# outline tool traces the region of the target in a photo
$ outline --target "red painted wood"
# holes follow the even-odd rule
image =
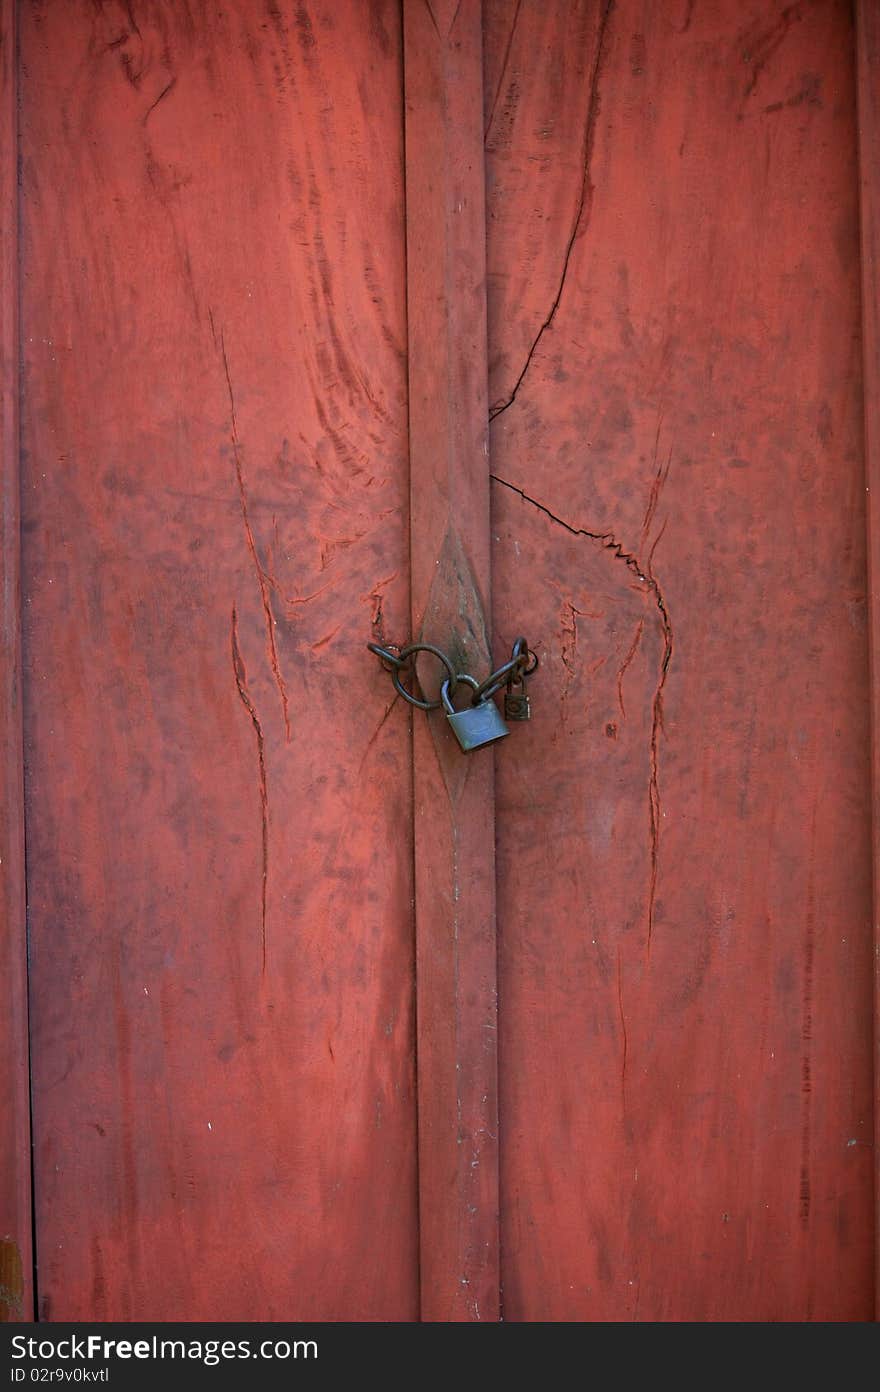
[[[418,1314],[413,1017],[411,777],[407,722],[390,716],[389,680],[363,651],[369,635],[400,634],[409,623],[401,37],[394,3],[203,6],[75,2],[22,7],[25,632],[28,844],[32,938],[36,1200],[41,1316],[51,1319],[408,1319]]]
[[[10,0],[0,3],[0,749],[3,757],[0,787],[0,1070],[0,1280],[0,1321],[33,1318],[32,1278],[26,936],[22,755],[20,586],[18,245],[17,241],[17,82],[15,5]]]
[[[880,501],[880,80],[880,9],[870,0],[861,0],[856,6],[857,52],[857,93],[861,231],[862,325],[868,549],[868,587],[871,676],[874,909],[875,1035],[875,1167],[880,1153],[880,1111],[877,1088],[880,1071],[876,1058],[880,1041],[880,667]],[[880,1209],[875,1201],[875,1290],[880,1301]],[[875,1200],[880,1194],[880,1170],[875,1169]],[[874,1313],[880,1318],[880,1303]]]
[[[498,761],[502,1242],[505,1319],[865,1320],[873,1309],[872,980],[867,662],[855,90],[850,6],[721,1],[715,4],[487,3],[485,27],[490,371],[496,645],[526,630],[543,660],[532,686],[534,716],[511,761]]]
[[[872,960],[860,326],[864,326],[869,484],[875,468],[875,10],[860,12],[863,310],[860,321],[853,35],[848,5],[486,2],[483,111],[479,4],[408,3],[392,5],[237,6],[228,12],[80,1],[22,7],[25,680],[40,1308],[43,1318],[412,1318],[418,1315],[435,1321],[499,1317],[496,1035],[501,1033],[503,1291],[505,1319],[867,1319],[872,1303]],[[398,639],[411,628],[479,670],[524,630],[541,654],[532,718],[497,753],[501,1021],[496,1018],[492,753],[463,758],[439,716],[415,719],[415,800],[406,719],[362,649],[366,634]],[[28,1277],[26,1037],[16,711],[15,547],[6,545],[3,628],[10,865],[2,903],[14,926],[1,1060],[14,1125],[0,1219]],[[4,165],[4,535],[16,536],[15,165]],[[417,908],[420,1214],[416,1216],[412,900]],[[495,624],[490,621],[486,400],[492,403]],[[484,229],[488,225],[490,384],[485,383]],[[406,285],[401,126],[406,46]],[[14,83],[6,63],[4,131],[15,131]],[[484,209],[480,116],[486,128],[488,207]],[[407,335],[411,489],[407,495]]]
[[[412,631],[451,654],[458,668],[483,676],[490,670],[489,625],[490,554],[486,374],[485,212],[483,183],[481,6],[478,0],[404,0],[412,603]],[[440,711],[426,719],[419,713],[414,726],[419,1140],[422,1318],[431,1321],[496,1320],[499,1312],[495,899],[493,750],[463,756]],[[423,666],[427,689],[437,691],[437,672]]]

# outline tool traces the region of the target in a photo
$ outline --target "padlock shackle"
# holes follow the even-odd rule
[[[455,710],[452,702],[450,692],[451,681],[448,677],[441,685],[441,700],[445,711],[447,715],[455,714]],[[480,684],[474,677],[466,673],[460,673],[456,675],[458,683],[464,683],[470,686],[474,692],[478,692]]]

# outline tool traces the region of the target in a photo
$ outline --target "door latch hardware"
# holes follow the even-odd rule
[[[450,694],[450,681],[447,677],[441,687],[441,697],[448,721],[463,751],[470,752],[505,737],[511,734],[492,699],[484,697],[458,712],[454,709]],[[480,684],[468,674],[459,674],[458,681],[471,685],[475,692]]]
[[[492,698],[505,687],[505,717],[512,721],[524,721],[530,718],[530,703],[524,682],[538,667],[538,659],[522,636],[513,645],[511,657],[481,682],[467,672],[457,672],[453,663],[441,648],[429,643],[412,643],[405,645],[367,643],[368,649],[379,657],[383,667],[391,675],[394,686],[407,702],[426,711],[443,708],[463,751],[469,752],[501,739],[510,733]],[[431,699],[423,691],[415,666],[416,654],[425,651],[440,661],[444,670],[438,697]],[[457,711],[453,704],[459,682],[468,686],[472,693],[470,706]]]

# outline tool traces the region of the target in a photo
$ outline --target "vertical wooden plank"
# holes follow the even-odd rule
[[[404,0],[406,198],[410,419],[412,632],[450,652],[465,669],[481,674],[488,670],[489,539],[485,298],[485,215],[483,182],[481,5],[478,0]],[[499,1314],[497,1152],[496,973],[492,750],[463,756],[439,712],[415,720],[415,844],[417,948],[417,1017],[422,1315],[425,1320],[495,1320]],[[425,671],[425,681],[436,688],[436,674]]]
[[[646,0],[486,0],[488,245],[495,621],[499,636],[522,623],[543,662],[533,685],[533,719],[516,764],[498,759],[497,821],[504,1319],[865,1320],[873,1308],[872,985],[868,691],[854,42],[851,4],[742,0],[656,5]]]
[[[310,0],[295,7],[245,0],[222,6],[76,1],[21,7],[23,579],[35,1186],[42,1319],[406,1320],[418,1317],[410,736],[364,640],[409,624],[401,22],[398,0]]]
[[[0,1257],[0,1321],[32,1317],[32,1289],[29,1095],[21,687],[20,596],[18,239],[17,158],[18,151],[16,6],[13,0],[3,0],[0,9],[0,699],[0,750],[2,754],[2,783],[0,787],[0,1033]]]
[[[874,991],[875,1154],[875,1315],[880,1318],[880,889],[880,77],[880,8],[875,0],[858,0],[856,9],[857,89],[859,149],[862,293],[862,331],[865,433],[866,501],[872,737]]]

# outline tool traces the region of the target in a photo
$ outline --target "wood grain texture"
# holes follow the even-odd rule
[[[490,539],[486,355],[485,210],[483,181],[481,3],[404,0],[412,597],[412,631],[449,653],[458,669],[485,676],[490,669],[489,637]],[[497,1320],[499,1308],[494,800],[493,750],[463,755],[440,711],[416,720],[414,735],[419,1141],[422,1319],[433,1321]],[[432,695],[437,691],[437,673],[425,670],[425,682]]]
[[[858,140],[860,186],[863,356],[867,526],[868,532],[868,590],[871,690],[874,896],[873,900],[875,993],[874,1042],[875,1090],[875,1165],[880,1163],[880,1110],[878,1088],[880,1077],[880,860],[880,77],[880,8],[870,0],[860,0],[856,5]],[[880,1169],[875,1169],[875,1298],[880,1302]],[[875,1318],[880,1318],[880,1303],[875,1307]]]
[[[873,1302],[870,807],[857,185],[852,16],[846,3],[531,3],[488,3],[485,22],[490,376],[496,645],[526,630],[543,663],[532,684],[534,716],[515,762],[498,761],[502,1253],[505,1320],[863,1320]]]
[[[22,6],[24,444],[28,837],[32,931],[36,1198],[41,1316],[50,1319],[411,1319],[418,1314],[413,1008],[411,766],[408,728],[364,642],[408,625],[405,313],[400,17],[395,3],[235,4],[73,3]]]
[[[16,8],[12,0],[0,3],[0,749],[3,753],[0,786],[0,1043],[0,1321],[32,1319],[31,1191],[24,836],[24,807],[22,742],[19,445],[18,178]]]

